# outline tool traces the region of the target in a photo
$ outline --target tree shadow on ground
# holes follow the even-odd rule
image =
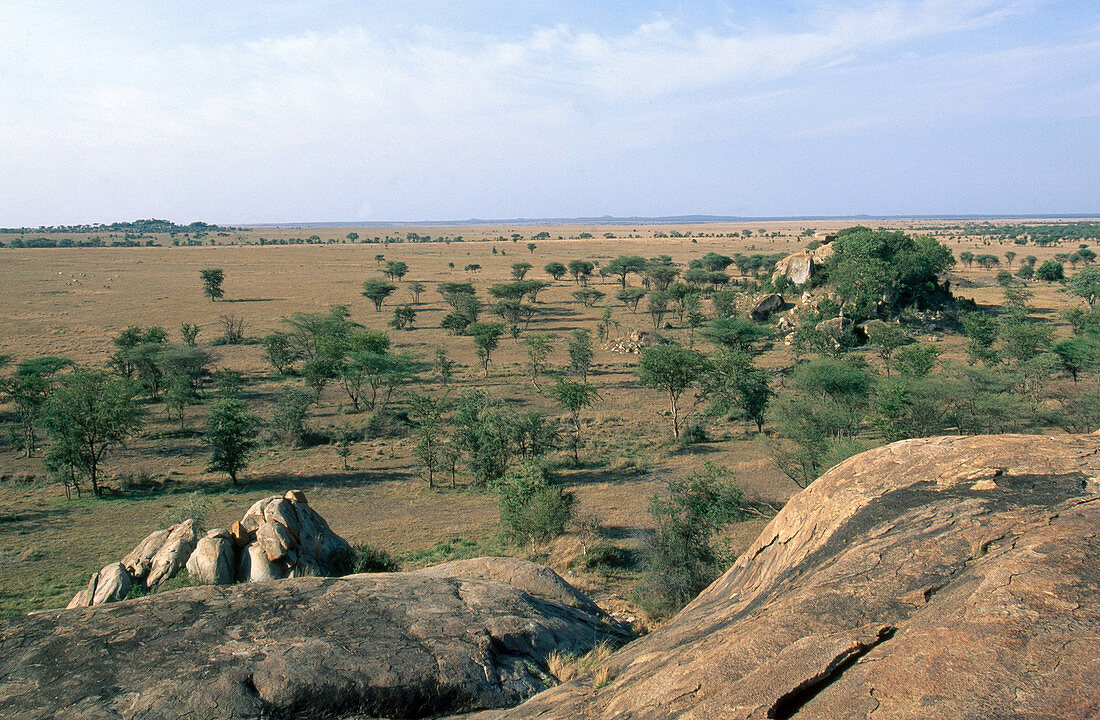
[[[648,480],[653,477],[648,473],[631,470],[613,470],[602,467],[587,467],[583,464],[577,467],[566,466],[561,469],[561,481],[566,484],[573,485],[584,485],[604,483],[615,483],[627,481]]]
[[[694,443],[680,447],[675,450],[675,455],[680,456],[698,456],[714,454],[722,452],[721,448],[705,443]]]
[[[599,530],[599,534],[602,538],[610,540],[620,540],[643,539],[652,535],[656,531],[652,528],[644,528],[632,525],[628,526],[624,525],[602,525]]]

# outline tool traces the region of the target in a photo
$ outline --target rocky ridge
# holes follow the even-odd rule
[[[672,718],[1096,718],[1100,709],[1100,436],[987,436],[908,440],[867,452],[837,466],[791,500],[735,565],[666,626],[618,651],[608,663],[611,682],[600,688],[591,678],[566,683],[496,717],[513,719]]]

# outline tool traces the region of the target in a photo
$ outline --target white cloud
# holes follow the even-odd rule
[[[301,32],[212,44],[87,21],[87,16],[49,12],[30,2],[0,9],[0,131],[0,151],[12,165],[0,178],[0,192],[39,206],[89,190],[71,177],[73,171],[117,182],[131,182],[140,166],[165,175],[146,179],[167,195],[194,195],[196,207],[213,199],[209,189],[280,191],[279,181],[318,203],[320,216],[341,211],[409,212],[414,205],[397,193],[417,190],[415,181],[387,191],[394,178],[474,176],[488,182],[487,192],[506,196],[509,170],[525,160],[533,168],[576,165],[567,157],[628,147],[641,151],[686,140],[736,136],[805,137],[857,133],[893,120],[880,109],[862,110],[875,101],[850,82],[863,76],[900,104],[935,103],[938,114],[977,113],[1003,107],[1022,86],[1042,86],[1061,66],[1087,63],[1097,46],[1027,47],[974,56],[937,55],[921,46],[935,39],[994,26],[1033,5],[989,0],[929,0],[821,7],[814,15],[797,18],[796,29],[689,29],[662,17],[620,34],[580,31],[560,24],[508,39],[429,27],[407,32],[387,27]],[[1093,101],[1097,86],[1067,87],[1061,81],[1039,95],[1054,103],[1056,97]],[[363,185],[343,207],[331,197],[338,182],[361,178]],[[0,222],[21,221],[10,208],[0,208]],[[992,79],[983,91],[970,72]],[[890,76],[908,78],[905,89],[889,83]],[[221,167],[221,177],[209,178],[212,164]],[[255,202],[243,212],[266,212]],[[473,196],[455,191],[456,201]]]

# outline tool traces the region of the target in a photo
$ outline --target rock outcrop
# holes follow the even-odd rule
[[[274,496],[258,500],[230,530],[213,529],[202,538],[197,538],[195,522],[190,519],[165,529],[152,532],[118,566],[128,576],[125,581],[117,576],[118,569],[108,566],[92,577],[88,587],[73,598],[68,607],[80,607],[124,600],[132,585],[151,590],[174,577],[185,568],[194,582],[205,584],[228,584],[234,582],[261,582],[288,577],[321,577],[333,574],[334,564],[351,549],[346,541],[332,531],[325,520],[309,506],[304,493],[293,489],[284,496]],[[108,567],[112,573],[113,591],[96,591],[97,586],[102,587]],[[117,590],[124,582],[125,590]]]
[[[624,640],[626,635],[602,613],[565,605],[497,580],[413,572],[296,579],[253,585],[191,587],[106,606],[40,613],[0,623],[0,714],[9,720],[131,718],[150,720],[292,717],[424,717],[515,705],[553,682],[544,669],[550,651],[582,653],[603,639]],[[512,575],[540,577],[539,569],[514,566]]]
[[[654,333],[644,330],[632,330],[629,336],[622,337],[611,340],[605,345],[605,349],[620,354],[639,354],[647,347],[670,344],[668,340]]]
[[[605,687],[589,678],[559,686],[493,718],[554,720],[604,718],[914,718],[1096,718],[1100,710],[1100,436],[993,436],[922,439],[897,443],[848,459],[793,498],[730,570],[666,626],[619,651],[609,660]]]
[[[223,585],[232,583],[235,577],[236,557],[231,536],[227,530],[214,528],[198,541],[195,548],[186,564],[186,568],[191,579],[200,584]]]

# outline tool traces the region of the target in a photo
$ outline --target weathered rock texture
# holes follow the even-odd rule
[[[88,587],[73,598],[68,607],[86,607],[124,599],[132,585],[151,589],[174,577],[185,567],[193,581],[204,584],[228,584],[235,581],[259,582],[290,577],[321,577],[333,574],[333,564],[350,549],[346,541],[332,531],[324,519],[308,505],[305,495],[300,490],[291,490],[284,496],[274,496],[258,500],[230,530],[214,529],[201,538],[197,538],[195,521],[190,520],[150,533],[117,567],[108,566],[92,577]],[[111,590],[96,591],[106,580],[111,582]],[[129,577],[124,579],[117,576],[119,569]]]
[[[583,679],[553,689],[498,717],[572,720],[579,718],[914,718],[1097,718],[1100,708],[1100,437],[993,436],[910,440],[877,449],[844,462],[794,497],[732,568],[666,626],[619,651],[608,662],[612,681],[603,688]]]
[[[777,263],[773,272],[773,281],[784,276],[794,285],[802,285],[808,282],[816,271],[820,269],[834,253],[835,249],[831,243],[825,243],[812,250],[803,250],[788,256]]]
[[[582,653],[601,639],[623,635],[605,616],[534,596],[500,580],[438,576],[417,572],[293,579],[259,585],[193,587],[106,606],[41,613],[0,623],[0,716],[12,720],[64,717],[74,720],[97,718],[190,719],[285,717],[422,717],[513,705],[545,688],[550,680],[542,669],[551,650]]]
[[[481,557],[472,559],[454,561],[419,570],[419,574],[432,577],[470,577],[503,581],[533,596],[549,600],[567,606],[599,614],[599,610],[593,602],[548,567],[511,557]]]

